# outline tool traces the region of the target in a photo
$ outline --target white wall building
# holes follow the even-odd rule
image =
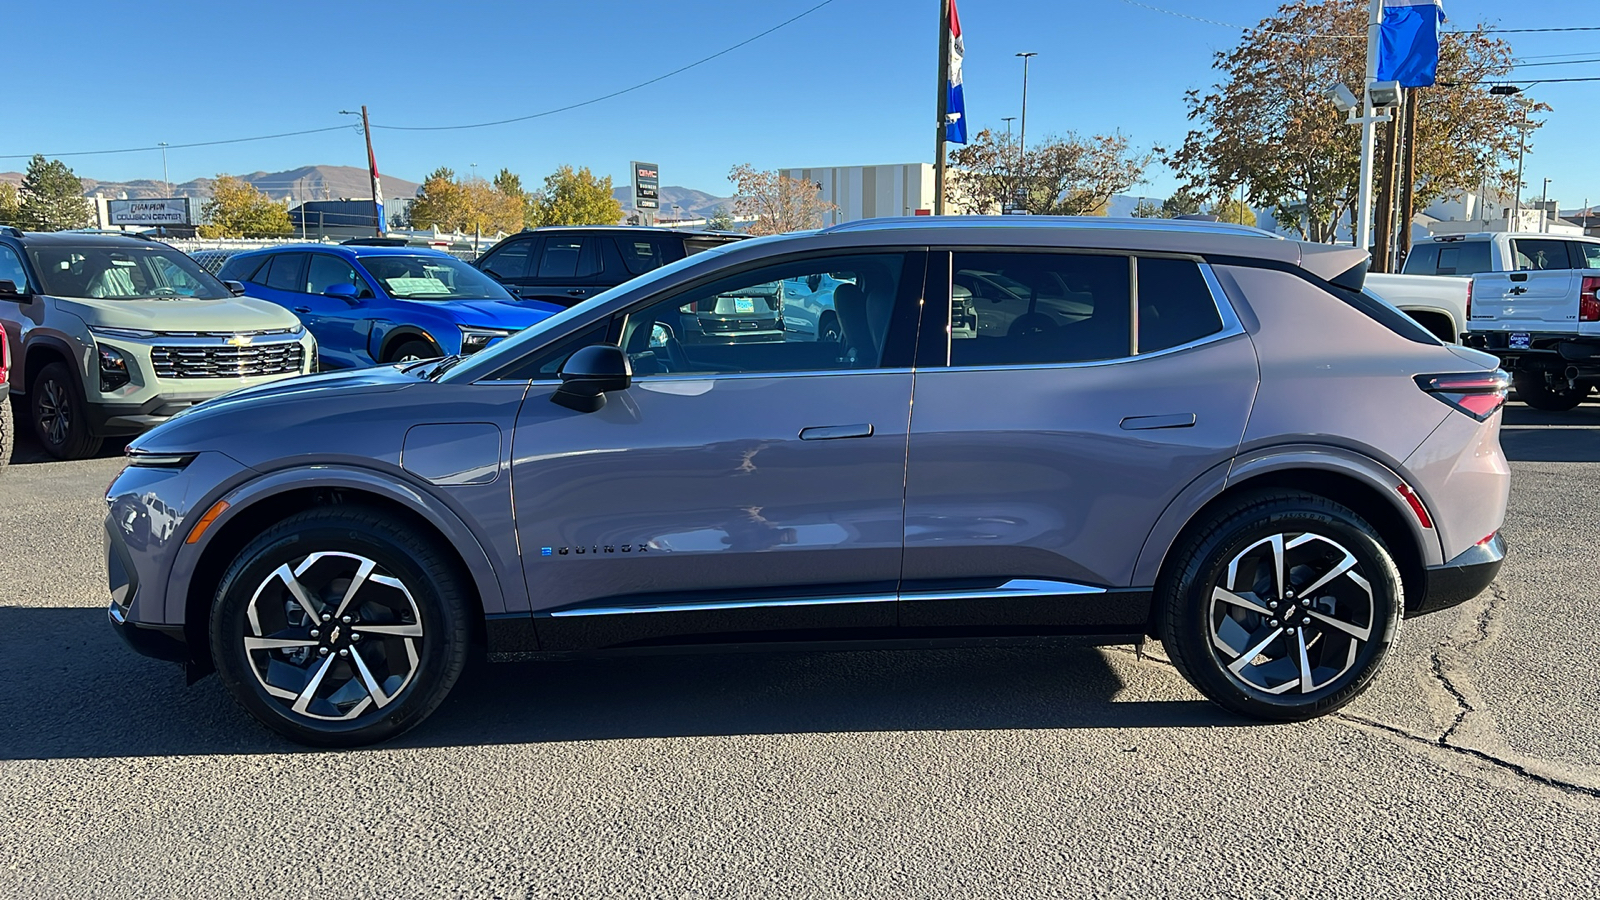
[[[829,225],[866,218],[931,214],[934,204],[934,166],[930,163],[820,168],[793,168],[780,170],[783,176],[820,185],[821,199],[836,206],[825,222]]]

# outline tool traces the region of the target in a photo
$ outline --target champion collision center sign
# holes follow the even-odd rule
[[[167,225],[192,224],[190,197],[106,201],[109,224],[113,226]]]

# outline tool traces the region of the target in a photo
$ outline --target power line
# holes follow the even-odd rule
[[[724,49],[676,69],[642,82],[595,98],[532,114],[487,122],[459,125],[435,126],[400,126],[373,124],[374,129],[406,131],[445,131],[483,128],[531,120],[591,105],[636,91],[702,65],[769,35],[831,4],[836,0],[823,1],[770,28]]]
[[[1528,79],[1501,79],[1470,81],[1437,81],[1438,86],[1449,87],[1486,84],[1490,85],[1507,84],[1517,84],[1530,86],[1555,83],[1590,82],[1600,81],[1600,76],[1589,77],[1548,78],[1534,80]]]
[[[167,144],[167,150],[204,147],[275,139],[344,130],[352,126],[346,125],[319,128],[249,137],[174,144]],[[159,144],[144,147],[37,154],[53,158],[157,151],[162,149]],[[35,153],[0,155],[0,159],[30,159]]]
[[[1554,61],[1527,63],[1518,63],[1513,65],[1513,68],[1519,69],[1533,67],[1570,65],[1595,63],[1600,62],[1600,58],[1591,58],[1587,59],[1583,59],[1560,61]]]

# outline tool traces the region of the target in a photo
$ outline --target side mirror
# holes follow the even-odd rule
[[[353,306],[358,304],[358,290],[354,285],[341,283],[328,286],[322,294],[327,297],[341,299]]]
[[[559,373],[562,384],[551,397],[552,402],[579,412],[596,412],[605,406],[607,392],[625,390],[631,386],[631,364],[619,346],[600,344],[583,348],[573,353],[562,366]]]
[[[242,282],[235,280],[225,280],[223,283],[233,296],[243,296],[246,292],[246,287]]]
[[[31,296],[27,293],[18,289],[17,285],[13,281],[7,280],[0,280],[0,299],[4,299],[18,301],[25,301]]]
[[[806,277],[806,282],[808,289],[815,293],[820,287],[822,282],[820,274],[814,273]]]

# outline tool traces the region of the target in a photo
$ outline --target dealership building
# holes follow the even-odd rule
[[[934,206],[934,166],[930,163],[820,168],[793,168],[781,170],[781,175],[818,185],[822,200],[835,206],[825,221],[828,225],[868,218],[931,214]]]

